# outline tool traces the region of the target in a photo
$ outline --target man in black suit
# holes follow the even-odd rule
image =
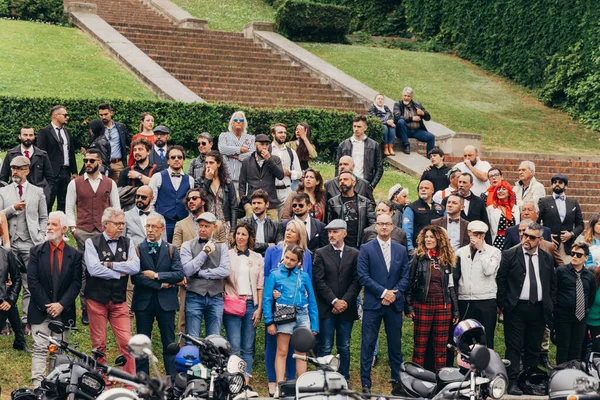
[[[571,247],[575,240],[584,231],[584,223],[580,206],[577,200],[571,198],[567,198],[565,192],[568,186],[568,177],[560,173],[553,176],[551,180],[553,195],[544,197],[539,200],[539,215],[537,221],[543,224],[551,229],[553,241],[558,243],[558,249],[562,259],[565,264],[570,262],[570,257]]]
[[[539,215],[537,203],[531,200],[522,202],[521,211],[521,221],[528,220],[537,221]],[[516,245],[521,243],[519,232],[519,224],[508,228],[506,231],[504,246],[503,251]],[[543,226],[543,239],[549,242],[552,242],[551,230],[548,226]]]
[[[318,354],[319,357],[331,354],[335,335],[336,336],[337,352],[340,356],[340,367],[339,371],[347,380],[351,379],[349,375],[350,361],[350,341],[354,320],[358,319],[357,308],[357,298],[361,289],[357,274],[357,263],[359,251],[344,244],[347,226],[345,221],[337,219],[330,222],[326,227],[330,244],[317,250],[313,262],[313,282],[319,313],[319,324],[320,328]]]
[[[45,151],[33,145],[35,138],[35,133],[34,128],[27,126],[23,126],[20,131],[19,136],[21,144],[9,150],[3,163],[0,172],[0,180],[8,183],[11,176],[10,162],[17,156],[26,156],[30,161],[29,173],[27,177],[27,181],[34,185],[43,189],[47,202],[50,197],[51,189],[54,184],[54,175],[49,157]]]
[[[116,182],[118,180],[120,173],[127,164],[127,157],[129,153],[128,148],[131,138],[128,128],[123,123],[117,122],[112,119],[114,113],[112,108],[108,103],[103,103],[98,106],[98,114],[105,126],[106,130],[105,134],[111,146],[110,167],[111,178]]]
[[[31,295],[28,312],[28,321],[32,327],[34,346],[32,358],[32,383],[35,388],[39,387],[46,374],[46,360],[48,352],[48,341],[36,334],[42,332],[49,336],[55,336],[48,327],[49,321],[59,319],[66,325],[76,324],[76,306],[75,301],[80,291],[82,283],[82,255],[75,249],[65,243],[63,237],[67,229],[67,217],[62,211],[49,213],[47,228],[47,241],[31,249],[27,273],[29,288]],[[49,368],[53,369],[54,357],[53,353]]]
[[[462,247],[469,245],[470,239],[468,232],[468,227],[469,221],[461,217],[461,213],[464,207],[464,200],[460,195],[452,194],[447,197],[445,206],[446,212],[446,216],[432,220],[430,224],[443,227],[447,232],[452,246],[455,251]]]
[[[177,284],[184,279],[183,269],[179,254],[174,246],[161,239],[166,226],[164,216],[152,211],[147,217],[145,225],[147,240],[141,242],[137,249],[140,259],[140,272],[132,277],[134,290],[131,308],[135,313],[136,317],[137,333],[151,337],[154,318],[158,322],[163,350],[163,359],[167,375],[176,376],[174,356],[166,353],[167,346],[175,341],[175,314],[179,307],[177,291]],[[149,367],[147,359],[143,360],[136,360],[136,370],[149,374]]]
[[[371,202],[376,203],[373,195],[373,191],[368,182],[362,178],[356,177],[355,192],[364,197],[368,198]],[[326,202],[333,197],[337,196],[341,193],[337,176],[329,180],[324,183]],[[353,172],[355,165],[351,156],[342,156],[337,163],[339,173],[346,171]]]
[[[306,192],[296,192],[291,194],[292,196],[292,211],[294,215],[293,219],[296,219],[305,225],[307,236],[307,244],[308,248],[312,253],[319,248],[326,246],[328,241],[325,230],[325,224],[309,215],[309,210],[311,206],[310,198]],[[282,238],[286,229],[288,223],[291,219],[280,222],[280,232],[279,234]]]
[[[37,140],[37,146],[46,152],[50,160],[54,178],[54,184],[51,188],[50,196],[47,200],[47,209],[51,211],[56,198],[57,200],[57,209],[64,212],[66,205],[66,197],[68,185],[71,179],[77,177],[78,173],[75,156],[75,149],[71,134],[65,127],[68,122],[69,117],[66,108],[61,105],[57,105],[51,108],[51,124],[39,130]]]
[[[523,235],[523,244],[503,251],[499,269],[496,277],[498,290],[497,299],[498,306],[504,315],[504,326],[506,350],[505,356],[511,363],[507,370],[510,383],[508,393],[512,395],[523,395],[516,382],[519,372],[520,358],[523,351],[523,368],[534,367],[538,364],[541,343],[546,325],[552,325],[553,305],[556,301],[556,274],[553,264],[552,256],[539,248],[539,244],[542,239],[542,227],[536,223],[530,223]]]
[[[157,165],[157,170],[163,171],[168,168],[167,157],[167,151],[168,141],[170,137],[170,130],[167,126],[159,125],[153,129],[154,135],[154,146],[149,156],[149,163]]]
[[[270,195],[262,189],[259,189],[254,191],[250,197],[250,202],[253,212],[251,216],[242,218],[239,223],[247,223],[251,225],[256,233],[256,242],[254,251],[264,256],[268,247],[274,246],[283,239],[283,235],[280,231],[278,223],[267,216],[267,210],[270,203]]]

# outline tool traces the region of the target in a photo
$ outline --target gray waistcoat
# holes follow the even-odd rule
[[[25,212],[24,210],[15,217],[17,222],[16,227],[15,236],[14,234],[14,239],[19,238],[25,242],[32,242],[28,228]]]
[[[223,283],[222,279],[206,279],[200,278],[196,275],[188,278],[187,290],[203,296],[215,296],[223,293]],[[224,244],[218,243],[215,250],[208,257],[201,269],[203,270],[216,268],[220,265],[221,257],[221,249]],[[199,244],[198,240],[193,240],[191,244],[191,250],[194,258],[202,252],[203,245]]]

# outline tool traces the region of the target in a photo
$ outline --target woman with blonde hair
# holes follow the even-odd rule
[[[435,369],[437,372],[446,365],[446,348],[449,326],[458,322],[459,316],[457,296],[455,291],[453,277],[453,268],[456,262],[456,257],[445,230],[438,226],[429,225],[422,229],[417,238],[417,246],[410,264],[409,289],[406,293],[407,317],[414,319],[414,341],[413,362],[423,366],[428,341],[431,334],[433,341]]]

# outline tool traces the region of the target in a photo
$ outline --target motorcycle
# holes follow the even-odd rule
[[[93,357],[77,350],[75,346],[69,346],[70,331],[76,330],[73,320],[67,327],[61,321],[52,321],[48,324],[51,332],[63,335],[67,331],[66,338],[59,339],[38,331],[37,335],[49,341],[49,352],[56,355],[55,366],[49,374],[43,380],[39,388],[32,391],[28,389],[18,389],[11,393],[12,400],[61,400],[65,399],[74,400],[78,399],[89,400],[95,399],[105,388],[105,382],[102,373],[107,371],[110,367],[100,363],[96,360],[105,356],[101,351],[92,350]],[[126,358],[120,355],[115,362],[118,367],[126,364]]]
[[[283,382],[279,384],[280,400],[287,400],[303,399],[311,400],[347,400],[350,393],[343,393],[349,389],[348,384],[344,376],[337,372],[340,364],[339,356],[328,355],[321,357],[314,357],[313,350],[316,343],[315,335],[308,328],[296,328],[293,333],[291,339],[292,346],[297,352],[311,354],[307,355],[294,354],[293,358],[300,359],[314,365],[318,371],[307,371],[295,380]]]
[[[448,344],[448,347],[458,351],[459,368],[449,367],[441,368],[437,374],[427,370],[417,364],[410,362],[401,363],[399,384],[401,389],[407,396],[415,398],[440,399],[448,397],[465,398],[472,400],[478,400],[487,398],[500,399],[506,392],[508,381],[506,366],[510,365],[509,360],[502,360],[496,352],[480,344],[485,342],[485,331],[479,322],[475,320],[460,321],[455,330],[454,339],[456,346]]]
[[[548,381],[548,394],[551,400],[584,399],[600,399],[600,353],[591,352],[586,360],[582,362],[572,365],[579,368],[570,368],[555,370],[551,375]]]
[[[187,342],[199,348],[200,362],[188,369],[187,374],[179,373],[175,378],[175,383],[168,398],[175,400],[180,398],[190,400],[198,399],[217,400],[237,400],[250,397],[259,397],[256,393],[248,391],[245,381],[246,362],[236,355],[231,355],[231,346],[225,339],[217,335],[211,335],[202,340],[183,333],[179,333],[179,342],[183,338]],[[175,355],[179,350],[179,343],[173,343],[168,346],[167,352]]]

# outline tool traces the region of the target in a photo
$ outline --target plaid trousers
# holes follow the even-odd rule
[[[413,305],[415,314],[414,321],[414,339],[413,362],[423,366],[428,339],[431,333],[433,336],[433,347],[435,355],[435,368],[437,372],[446,365],[446,347],[448,336],[448,331],[452,318],[451,304],[444,305],[444,300],[442,295],[432,297],[428,297],[424,303],[416,302]]]

